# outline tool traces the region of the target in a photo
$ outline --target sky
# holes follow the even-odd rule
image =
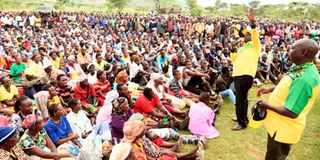
[[[260,0],[261,2],[261,4],[272,4],[287,3],[295,1],[300,1],[312,3],[320,2],[320,0]],[[199,5],[205,7],[214,5],[216,0],[197,0]],[[222,0],[222,2],[231,3],[247,3],[251,1],[252,0]]]

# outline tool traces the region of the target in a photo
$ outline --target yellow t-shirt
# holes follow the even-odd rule
[[[60,58],[56,58],[56,60],[50,59],[51,62],[53,67],[57,69],[59,69],[60,63]]]
[[[14,96],[19,94],[18,91],[17,87],[13,85],[11,85],[10,88],[10,92],[6,92],[8,91],[2,86],[0,88],[0,102],[7,100],[11,100],[15,97]],[[7,109],[10,109],[8,110],[14,112],[14,108],[12,107],[11,107]]]
[[[13,85],[11,85],[10,88],[10,92],[6,92],[8,91],[2,86],[0,88],[0,101],[11,100],[12,100],[14,96],[19,94],[18,91],[17,87]]]
[[[294,119],[287,117],[281,115],[277,113],[267,109],[267,115],[264,124],[270,136],[273,137],[276,133],[275,140],[283,143],[292,144],[297,143],[300,139],[304,129],[306,122],[306,117],[312,107],[320,89],[320,81],[319,74],[314,64],[308,68],[304,71],[296,72],[302,75],[297,77],[293,74],[289,74],[283,77],[270,96],[269,101],[268,101],[270,105],[280,107],[284,107],[289,110],[299,115],[298,117]]]
[[[44,77],[42,76],[46,75],[45,71],[44,71],[42,63],[38,63],[38,64],[34,62],[33,62],[31,63],[30,64],[28,68],[32,71],[32,72],[36,74],[36,76],[40,77]]]
[[[105,67],[107,64],[108,63],[104,60],[102,60],[99,65],[97,62],[94,62],[94,64],[96,68],[96,70],[98,70],[103,71]]]
[[[231,59],[233,63],[233,77],[237,76],[248,75],[254,77],[255,77],[258,65],[258,62],[261,50],[261,44],[260,42],[258,33],[256,29],[252,29],[252,42],[250,42],[246,43],[244,47],[239,48],[237,53],[231,54]]]

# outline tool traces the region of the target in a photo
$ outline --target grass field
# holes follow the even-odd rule
[[[231,120],[235,115],[235,109],[231,102],[228,98],[222,105],[222,108],[219,115],[217,115],[216,126],[221,135],[217,138],[209,141],[209,148],[205,150],[206,160],[260,160],[264,159],[265,154],[266,150],[267,138],[267,133],[265,128],[263,127],[257,129],[249,128],[242,131],[235,132],[230,130],[236,123]],[[301,139],[297,144],[293,145],[290,153],[288,159],[293,160],[319,160],[320,158],[320,95],[319,95],[312,109],[308,115],[307,120],[307,124]],[[249,91],[249,108],[260,99],[255,96],[255,94],[258,88],[254,87]],[[191,150],[195,146],[187,145],[183,147],[182,151]],[[261,99],[267,100],[268,96],[262,96]],[[186,132],[180,132],[183,134],[189,134]]]

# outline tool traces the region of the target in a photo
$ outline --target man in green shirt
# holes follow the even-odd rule
[[[265,89],[260,89],[257,93],[257,95],[271,93],[268,102],[259,102],[260,107],[267,109],[267,115],[263,122],[268,132],[268,136],[266,160],[285,160],[290,150],[291,145],[297,143],[301,138],[306,122],[306,118],[314,103],[320,90],[320,84],[319,73],[314,63],[315,57],[318,52],[319,48],[315,41],[308,39],[302,39],[295,42],[289,54],[290,60],[294,63],[291,67],[288,73],[284,76],[276,87]]]
[[[26,65],[22,62],[22,59],[20,55],[18,55],[17,57],[16,55],[15,61],[17,61],[13,64],[12,65],[10,69],[10,77],[13,81],[16,84],[20,84],[20,80],[22,75],[22,72],[26,69]]]

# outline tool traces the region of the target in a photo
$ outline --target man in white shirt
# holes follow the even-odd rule
[[[135,55],[133,56],[132,57],[132,62],[130,66],[130,79],[132,82],[139,83],[141,85],[146,85],[148,81],[147,78],[147,76],[151,76],[150,75],[148,72],[144,71],[142,65],[140,64],[141,60],[140,56],[136,55]]]
[[[69,101],[68,106],[73,110],[69,113],[68,113],[66,117],[72,129],[73,133],[80,135],[83,139],[87,137],[91,132],[92,130],[92,126],[90,120],[82,109],[81,105],[81,101],[78,99],[74,98]]]
[[[35,24],[35,18],[37,18],[33,15],[29,17],[29,22],[30,26],[34,26]]]

